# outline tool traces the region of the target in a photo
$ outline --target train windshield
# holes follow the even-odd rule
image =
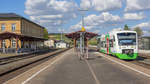
[[[136,33],[119,33],[117,34],[118,38],[119,45],[136,45]]]

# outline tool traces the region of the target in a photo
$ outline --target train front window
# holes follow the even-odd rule
[[[136,33],[119,33],[117,34],[118,38],[118,41],[119,45],[136,45]]]

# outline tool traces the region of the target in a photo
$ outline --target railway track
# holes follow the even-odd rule
[[[145,58],[146,59],[150,59],[150,53],[148,54],[139,53],[139,56]]]
[[[7,64],[18,61],[30,58],[37,56],[40,56],[38,55],[43,54],[49,52],[55,51],[57,49],[53,49],[45,51],[31,53],[29,54],[20,55],[11,57],[1,58],[0,59],[0,65],[3,65]]]
[[[150,69],[150,56],[149,56],[146,54],[139,53],[139,55],[136,60],[127,61],[137,65]],[[148,60],[149,60],[149,63],[143,61]]]
[[[43,52],[37,53],[23,57],[16,57],[4,58],[3,57],[3,61],[1,61],[2,59],[0,59],[1,62],[0,63],[1,64],[3,64],[0,66],[6,66],[5,69],[1,67],[0,70],[1,71],[3,72],[0,72],[0,84],[1,84],[6,81],[20,74],[21,73],[22,73],[31,68],[33,68],[33,67],[38,65],[58,55],[59,54],[60,54],[70,49],[61,49],[59,50],[53,50],[52,52],[52,50],[48,52]],[[19,63],[24,63],[22,64],[18,64]],[[16,64],[18,65],[13,65],[15,64],[18,63]],[[39,57],[36,57],[37,56]],[[20,61],[22,62],[19,62]],[[7,71],[4,71],[5,70]]]
[[[149,60],[150,62],[150,54],[145,54],[139,53],[139,55],[137,59],[133,60],[124,60],[124,61],[132,63],[146,68],[150,69],[150,64],[149,64],[143,61],[145,60]],[[91,49],[90,47],[90,51],[92,51],[96,52],[97,51],[96,48],[92,47]],[[117,58],[118,57],[114,56],[109,55],[109,56]]]

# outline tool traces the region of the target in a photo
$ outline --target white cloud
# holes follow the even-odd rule
[[[110,31],[110,32],[115,31],[119,31],[123,29],[121,28],[115,28]]]
[[[92,6],[91,1],[92,0],[81,0],[80,7],[84,9],[88,9]]]
[[[100,33],[100,30],[99,29],[95,29],[94,31],[93,29],[93,33],[98,33],[96,34]]]
[[[39,23],[47,28],[51,32],[56,32],[59,30],[55,27],[57,27],[62,24],[62,23],[67,22],[74,18],[76,18],[78,13],[77,8],[77,4],[74,2],[70,0],[71,1],[67,0],[26,0],[25,5],[25,12],[28,16],[29,14],[30,19],[35,22]]]
[[[150,20],[149,22],[145,22],[138,24],[132,28],[138,27],[143,28],[150,28]]]
[[[122,7],[122,1],[120,0],[81,0],[81,2],[80,7],[84,9],[90,8],[89,9],[91,8],[97,11],[105,11],[114,10],[118,9]]]
[[[92,14],[86,17],[85,16],[84,22],[85,20],[84,24],[85,22],[85,28],[88,30],[92,31],[96,31],[96,29],[99,29],[105,26],[110,26],[118,24],[122,22],[122,19],[117,15],[113,15],[108,12],[103,12],[102,14],[98,15]],[[81,20],[78,24],[71,26],[72,31],[73,30],[77,30],[81,29],[81,25],[82,27],[81,22]]]
[[[127,20],[141,20],[145,18],[146,18],[146,14],[145,16],[143,12],[139,12],[141,13],[125,13],[124,15],[124,19]]]
[[[144,34],[149,34],[150,32],[148,31],[143,31]]]
[[[125,11],[137,11],[146,10],[150,10],[150,0],[126,0],[126,6]]]
[[[108,12],[103,12],[101,17],[103,17],[104,21],[107,22],[111,21],[112,22],[117,22],[121,21],[121,18],[117,15],[113,15]]]

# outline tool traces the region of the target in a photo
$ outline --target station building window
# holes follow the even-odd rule
[[[16,24],[12,24],[12,31],[15,31],[16,29]]]
[[[2,48],[6,48],[6,41],[4,40],[2,40]]]
[[[16,48],[16,40],[14,38],[12,41],[12,48]]]
[[[5,24],[1,24],[1,31],[4,31],[5,29]]]

